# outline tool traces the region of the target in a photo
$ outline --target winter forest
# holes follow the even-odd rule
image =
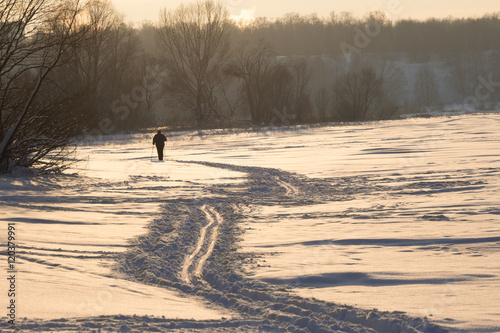
[[[392,20],[389,13],[377,10],[358,18],[347,12],[304,15],[292,13],[276,19],[259,18],[251,22],[234,22],[224,4],[211,1],[184,4],[175,10],[159,12],[157,21],[131,26],[108,0],[39,0],[25,1],[3,0],[0,4],[0,167],[4,172],[16,165],[37,168],[41,171],[58,171],[66,158],[68,140],[83,134],[98,135],[132,131],[159,125],[173,129],[239,127],[391,119],[407,114],[423,113],[452,105],[458,110],[486,110],[495,108],[500,100],[500,89],[496,89],[494,79],[500,76],[500,13],[491,13],[482,17],[463,19]]]

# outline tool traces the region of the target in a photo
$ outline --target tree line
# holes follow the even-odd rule
[[[334,55],[349,52],[407,54],[417,60],[434,53],[445,55],[458,53],[491,50],[498,50],[500,46],[500,40],[496,37],[500,32],[500,12],[487,14],[482,17],[468,18],[445,18],[441,19],[431,18],[426,20],[402,19],[394,21],[383,11],[373,11],[361,18],[355,17],[352,13],[346,12],[339,13],[331,12],[328,17],[320,17],[316,14],[302,15],[295,13],[290,13],[281,18],[270,20],[266,18],[259,18],[251,24],[244,27],[237,32],[237,38],[244,36],[249,39],[256,38],[267,38],[274,46],[279,55],[310,55],[327,54]]]
[[[74,137],[82,134],[108,134],[119,131],[129,131],[152,126],[186,126],[198,128],[220,126],[275,125],[328,121],[352,121],[393,118],[400,112],[404,75],[391,59],[403,55],[423,64],[433,55],[438,54],[453,66],[457,84],[456,90],[466,94],[474,90],[473,77],[491,67],[498,71],[498,52],[484,61],[484,51],[500,50],[500,13],[486,15],[482,18],[430,20],[423,21],[409,20],[390,21],[383,12],[373,12],[360,19],[348,13],[332,14],[327,18],[309,15],[288,14],[276,20],[260,18],[244,26],[231,20],[228,10],[222,3],[210,0],[184,4],[173,10],[161,10],[158,22],[135,27],[125,23],[125,18],[116,11],[109,0],[0,0],[0,171],[5,172],[16,166],[34,167],[43,172],[62,171],[68,152],[68,142]],[[436,103],[439,98],[432,68],[422,66],[417,75],[415,96],[425,105]]]

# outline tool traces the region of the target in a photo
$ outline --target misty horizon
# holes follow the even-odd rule
[[[437,4],[430,1],[418,1],[393,0],[386,3],[379,1],[340,2],[340,3],[330,2],[326,4],[320,1],[293,2],[274,1],[272,5],[260,0],[247,1],[243,0],[225,0],[220,2],[226,6],[233,18],[243,17],[247,19],[265,18],[269,20],[276,20],[282,18],[288,14],[298,14],[302,16],[316,16],[322,19],[328,19],[332,13],[340,14],[348,13],[357,18],[362,18],[374,11],[384,11],[391,21],[408,20],[424,21],[430,19],[461,19],[476,18],[500,12],[500,4],[495,1],[485,0],[472,2],[468,1],[441,1]],[[171,1],[167,4],[158,0],[151,0],[138,6],[136,2],[130,1],[121,1],[113,0],[113,4],[119,12],[125,15],[125,21],[135,24],[140,24],[144,22],[157,22],[161,9],[174,10],[186,1]]]

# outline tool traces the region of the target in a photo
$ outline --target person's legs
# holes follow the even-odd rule
[[[164,146],[158,145],[157,146],[158,156],[159,160],[163,160],[163,152]]]

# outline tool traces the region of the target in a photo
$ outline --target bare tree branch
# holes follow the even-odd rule
[[[16,4],[6,1],[1,4],[6,6],[2,16],[2,27],[9,26],[11,20],[19,20],[23,23],[14,23],[14,32],[4,38],[1,45],[0,62],[3,71],[0,84],[0,95],[2,99],[0,106],[0,116],[1,120],[7,112],[9,119],[15,119],[6,131],[3,128],[4,124],[0,122],[0,167],[1,171],[7,171],[11,163],[24,164],[29,160],[28,155],[32,152],[28,149],[20,154],[15,148],[20,146],[21,138],[17,138],[18,133],[22,131],[26,118],[49,74],[56,66],[70,44],[75,39],[74,26],[81,8],[80,1],[76,0],[63,6],[59,1],[39,0],[21,1]],[[35,154],[31,161],[40,161],[40,156],[49,154],[51,149],[43,149]],[[19,79],[25,73],[35,78],[33,83],[24,83]],[[26,27],[33,27],[26,36]],[[20,102],[8,102],[12,99]],[[28,94],[27,98],[22,95]],[[55,149],[59,147],[51,147]]]
[[[229,13],[222,3],[208,0],[188,5],[182,5],[174,11],[163,10],[160,16],[157,39],[160,47],[163,52],[163,60],[169,75],[169,80],[167,88],[181,106],[185,108],[188,112],[192,112],[198,125],[202,125],[209,113],[218,113],[214,104],[214,88],[218,83],[218,77],[229,56]]]

